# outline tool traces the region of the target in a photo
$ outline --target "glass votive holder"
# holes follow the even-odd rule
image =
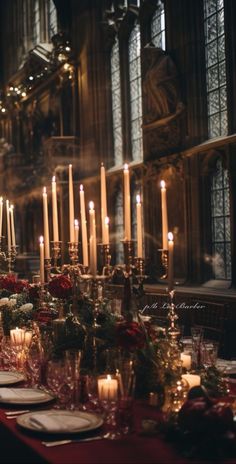
[[[118,401],[117,409],[116,414],[116,421],[119,432],[123,435],[126,435],[132,432],[134,427],[134,401],[132,397],[121,397]]]

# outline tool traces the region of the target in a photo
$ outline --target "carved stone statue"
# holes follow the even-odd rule
[[[143,82],[143,129],[146,134],[146,147],[151,155],[155,150],[155,144],[159,144],[158,148],[166,151],[178,142],[179,137],[176,138],[176,121],[184,110],[184,106],[180,98],[180,94],[177,69],[171,57],[164,50],[149,45],[143,49],[142,58]],[[171,133],[169,129],[171,125],[174,125],[174,130],[171,131],[176,141],[172,140]],[[148,131],[155,131],[156,132],[148,135]]]

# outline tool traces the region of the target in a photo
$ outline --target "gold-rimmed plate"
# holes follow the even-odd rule
[[[52,410],[38,411],[31,412],[22,415],[17,418],[17,423],[22,427],[31,431],[43,433],[56,434],[73,434],[95,430],[103,425],[103,421],[101,417],[91,413],[79,411],[57,410],[50,409]]]
[[[0,388],[0,403],[4,404],[23,405],[27,404],[28,405],[34,405],[47,403],[55,399],[54,397],[46,391],[34,388]]]
[[[16,371],[1,371],[0,369],[0,386],[14,385],[25,380],[25,379],[24,375],[20,372]]]

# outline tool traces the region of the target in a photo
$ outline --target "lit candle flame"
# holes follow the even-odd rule
[[[46,194],[47,193],[46,188],[44,185],[43,190],[43,194]]]
[[[105,221],[104,219],[106,225],[109,225],[109,217],[105,217]]]
[[[124,166],[124,171],[128,171],[129,169],[129,167],[127,163],[125,163]]]
[[[44,242],[44,237],[42,236],[40,236],[39,239],[40,244],[43,244]]]
[[[141,197],[138,193],[138,195],[136,195],[136,201],[139,205],[141,202]]]
[[[80,187],[80,191],[81,191],[85,190],[83,189],[83,185],[81,183]]]
[[[164,180],[161,180],[160,185],[163,190],[166,186],[166,184]]]
[[[172,232],[168,232],[168,241],[173,241],[173,233]]]
[[[52,182],[55,182],[56,178],[54,175],[52,178]]]
[[[75,219],[74,222],[75,227],[78,227],[79,226],[79,222],[78,219]]]
[[[95,202],[91,201],[89,203],[89,209],[92,210],[94,209],[94,203]]]

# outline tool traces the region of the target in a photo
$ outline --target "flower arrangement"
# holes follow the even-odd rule
[[[69,299],[72,295],[72,283],[69,277],[65,275],[61,274],[57,276],[54,276],[52,279],[48,284],[47,288],[51,296],[60,299]]]

